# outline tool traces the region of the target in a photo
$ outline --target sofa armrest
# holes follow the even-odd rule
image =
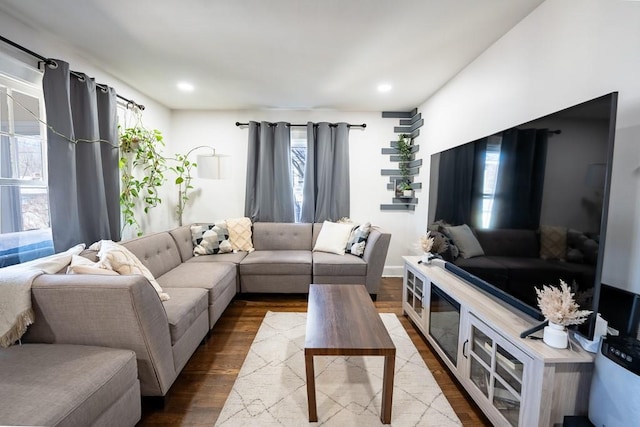
[[[367,273],[365,285],[370,294],[377,294],[380,285],[380,281],[383,272],[387,254],[390,242],[391,234],[384,231],[378,227],[373,226],[368,238],[363,257],[363,260],[367,262]]]
[[[140,275],[107,276],[97,275],[60,275],[42,275],[35,279],[32,286],[32,298],[35,320],[24,336],[24,341],[31,342],[90,345],[133,350],[136,354],[142,395],[164,395],[177,376],[174,365],[168,321],[164,308],[156,291],[146,278]]]

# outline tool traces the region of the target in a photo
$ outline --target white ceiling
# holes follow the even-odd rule
[[[331,109],[349,111],[407,111],[420,104],[545,0],[180,0],[1,0],[0,10],[34,28],[49,32],[83,57],[148,96],[173,109]],[[195,84],[195,91],[183,94],[175,86],[181,79]],[[384,81],[394,87],[389,93],[377,93],[376,86]]]

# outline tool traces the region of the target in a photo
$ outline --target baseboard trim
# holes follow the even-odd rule
[[[404,271],[403,266],[385,266],[383,270],[383,272],[382,276],[385,277],[403,277]]]

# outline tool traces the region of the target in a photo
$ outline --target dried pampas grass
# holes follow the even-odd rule
[[[422,250],[426,253],[430,253],[434,243],[434,238],[430,236],[430,232],[427,232],[426,235],[420,237],[419,239]]]
[[[542,289],[535,288],[538,305],[542,313],[549,322],[565,326],[582,324],[593,311],[587,310],[580,310],[578,305],[573,298],[574,294],[570,292],[569,287],[564,281],[560,280],[561,288],[544,285]]]

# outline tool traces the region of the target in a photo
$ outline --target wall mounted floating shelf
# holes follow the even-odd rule
[[[384,155],[390,155],[390,162],[395,163],[396,168],[384,169],[381,170],[381,175],[389,178],[387,185],[387,190],[393,191],[394,197],[392,197],[391,204],[381,204],[379,209],[391,211],[415,211],[418,200],[415,196],[415,190],[422,189],[422,184],[414,181],[414,177],[417,176],[422,165],[422,159],[416,159],[416,156],[419,151],[419,146],[415,143],[415,139],[420,133],[419,128],[423,126],[424,121],[417,109],[407,112],[382,112],[382,118],[395,118],[399,119],[399,126],[394,126],[394,133],[401,134],[406,134],[410,136],[412,141],[410,160],[406,162],[408,180],[411,188],[411,196],[403,197],[403,192],[398,190],[398,184],[407,181],[407,177],[402,175],[401,168],[402,158],[398,149],[398,140],[390,141],[390,148],[382,148],[381,153]]]

